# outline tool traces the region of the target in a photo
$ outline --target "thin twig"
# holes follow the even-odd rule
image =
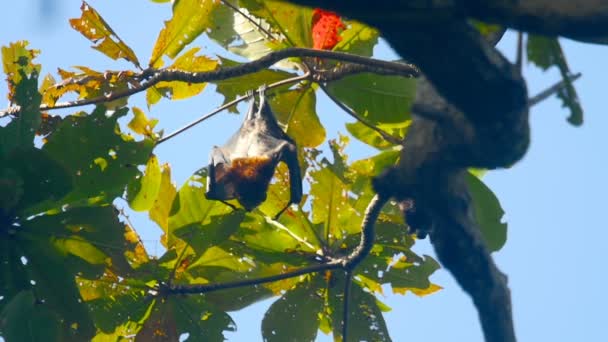
[[[272,34],[272,33],[264,28],[252,18],[248,15],[243,12],[240,8],[232,4],[226,0],[222,0],[220,1],[228,7],[229,7],[236,12],[241,15],[246,19],[253,25],[265,34],[267,35],[267,39],[276,40],[276,39]]]
[[[237,98],[221,106],[209,113],[180,128],[164,137],[158,140],[157,145],[158,145],[172,138],[194,126],[214,116],[224,110],[232,106],[237,104],[242,101],[250,98],[249,94]],[[304,80],[310,77],[309,73],[298,76],[282,80],[271,84],[267,86],[267,90],[288,84],[295,83]]]
[[[361,123],[365,126],[373,130],[379,134],[382,138],[391,143],[397,145],[402,145],[402,140],[398,138],[393,136],[387,132],[376,126],[368,122],[366,119],[359,115],[353,110],[344,104],[338,99],[330,93],[325,85],[321,84],[320,86],[321,88],[331,100],[349,115]]]
[[[516,60],[515,64],[520,74],[522,73],[523,55],[523,32],[519,30],[517,40]]]
[[[528,107],[531,107],[541,102],[557,92],[566,86],[566,82],[572,82],[576,81],[577,79],[581,77],[582,73],[578,73],[569,76],[567,81],[566,80],[562,80],[558,82],[546,89],[542,91],[528,100]]]
[[[128,89],[93,98],[60,103],[50,106],[44,105],[40,106],[40,110],[50,110],[75,107],[112,101],[139,93],[163,81],[181,81],[191,83],[203,83],[223,80],[257,72],[268,68],[283,59],[295,57],[317,57],[365,65],[375,68],[393,70],[397,73],[411,77],[417,77],[420,73],[417,67],[410,64],[380,60],[342,52],[293,47],[272,52],[254,61],[231,67],[222,68],[206,72],[189,72],[178,70],[165,69],[155,70],[145,70],[137,76],[141,78],[147,78],[147,82],[143,82],[138,86]],[[14,112],[14,107],[0,112],[0,117],[4,116],[9,110]]]

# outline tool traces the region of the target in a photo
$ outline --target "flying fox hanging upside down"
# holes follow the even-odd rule
[[[275,216],[278,216],[293,203],[299,203],[302,197],[302,183],[295,142],[280,128],[265,97],[266,86],[261,86],[258,91],[259,95],[259,106],[256,102],[255,93],[251,93],[251,105],[242,125],[226,144],[220,147],[215,146],[212,150],[208,172],[206,198],[223,201],[236,198],[246,210],[252,210],[266,200],[268,187],[277,166],[279,162],[284,162],[288,166],[290,182],[290,202]]]

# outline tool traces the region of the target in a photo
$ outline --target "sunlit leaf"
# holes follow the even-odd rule
[[[316,112],[316,94],[311,86],[306,88],[298,88],[280,93],[271,100],[271,106],[279,122],[283,127],[287,134],[295,140],[300,147],[315,147],[321,144],[325,139],[325,130],[321,123]]]
[[[41,114],[39,108],[41,101],[41,96],[38,91],[37,79],[39,74],[40,64],[35,64],[31,61],[38,53],[38,51],[26,49],[28,42],[22,41],[10,45],[9,47],[2,47],[2,60],[4,71],[7,76],[9,88],[9,93],[8,98],[15,105],[21,106],[18,117],[12,120],[5,126],[0,128],[0,161],[3,155],[7,155],[10,151],[18,147],[23,148],[29,146],[33,147],[34,137],[41,121]]]
[[[267,217],[263,217],[260,215],[248,214],[241,225],[241,229],[236,233],[235,238],[246,243],[249,248],[256,249],[263,251],[283,253],[296,250],[306,251],[311,253],[315,253],[318,247],[313,244],[303,237],[297,234],[299,231],[293,231],[288,227]]]
[[[190,43],[206,30],[213,27],[212,14],[220,5],[220,1],[208,0],[181,0],[174,3],[173,10],[173,17],[169,20],[165,22],[165,26],[161,31],[155,44],[149,64],[152,67],[159,67],[162,63],[162,56],[165,55],[171,58],[175,58],[181,51],[184,47]]]
[[[312,30],[312,9],[275,0],[240,0],[240,5],[244,7],[255,17],[262,19],[266,22],[275,30],[285,37],[285,42],[288,46],[309,47],[313,47],[311,34]],[[273,39],[280,39],[281,35],[273,34]]]
[[[256,0],[249,1],[240,1],[239,4],[246,8],[241,8],[241,13],[235,13],[232,22],[233,26],[229,32],[234,32],[237,38],[238,45],[230,44],[227,49],[231,52],[244,57],[250,60],[255,60],[260,58],[274,50],[290,46],[294,46],[292,42],[288,41],[285,36],[286,33],[275,20],[274,15],[278,12],[271,13],[267,6],[272,6],[268,1],[260,2]],[[288,68],[294,65],[289,61],[281,61],[277,65]],[[294,6],[285,3],[278,7]],[[292,12],[292,15],[301,14],[299,10],[298,12]],[[297,18],[301,20],[301,16],[296,15],[292,19]]]
[[[415,79],[404,78],[397,76],[383,76],[366,73],[349,76],[335,82],[330,83],[327,87],[330,93],[372,124],[385,123],[401,123],[410,119],[410,106],[412,105],[415,95]]]
[[[347,184],[328,168],[326,167],[319,170],[310,171],[312,181],[310,193],[312,197],[312,222],[316,224],[322,223],[324,227],[323,237],[327,238],[340,240],[345,234],[359,231],[362,215],[354,210],[350,204],[348,189]]]
[[[152,220],[158,224],[165,233],[168,233],[169,216],[173,201],[177,193],[175,186],[172,182],[171,177],[171,170],[169,164],[163,164],[161,167],[161,179],[160,190],[152,208],[149,211],[149,215]]]
[[[385,149],[395,145],[395,144],[387,140],[376,131],[366,126],[360,122],[355,122],[351,123],[346,123],[346,127],[349,133],[354,137],[370,146],[380,149]],[[399,123],[376,124],[375,126],[397,139],[403,139],[411,122],[410,120]]]
[[[379,31],[359,22],[352,20],[345,20],[346,29],[341,32],[341,41],[332,49],[335,51],[342,51],[363,56],[372,56],[374,46],[378,43]]]
[[[2,58],[3,70],[7,77],[9,89],[8,96],[9,100],[14,100],[15,95],[15,91],[14,87],[21,82],[24,77],[29,79],[33,74],[35,79],[40,73],[41,65],[32,62],[34,58],[38,56],[40,52],[39,50],[27,49],[29,42],[25,41],[19,41],[2,47]]]
[[[155,203],[160,191],[161,183],[161,171],[157,157],[153,154],[147,162],[145,173],[134,181],[134,185],[129,187],[128,198],[129,206],[136,211],[145,211],[150,209]]]
[[[144,135],[147,137],[152,138],[155,136],[153,130],[157,123],[158,123],[158,119],[148,119],[145,113],[141,109],[137,107],[133,107],[132,109],[134,116],[132,120],[128,123],[128,127],[136,133],[139,134]]]
[[[68,71],[60,68],[58,71],[62,81],[44,89],[43,98],[44,104],[53,105],[65,94],[73,92],[77,94],[79,99],[88,99],[97,98],[101,96],[106,96],[111,93],[116,93],[127,90],[131,86],[136,86],[140,83],[133,71],[110,71],[100,72],[84,66],[75,66],[76,71]],[[107,109],[123,107],[126,105],[128,97],[123,97],[112,101],[106,101],[104,105]]]
[[[83,0],[81,7],[82,13],[80,18],[74,18],[69,20],[72,27],[94,43],[93,48],[103,53],[109,57],[115,60],[122,58],[133,63],[135,66],[139,67],[139,62],[133,50],[122,41],[96,10]]]
[[[413,288],[403,288],[393,287],[393,293],[405,295],[408,291],[412,292],[414,294],[419,297],[423,297],[438,292],[436,291],[441,291],[442,287],[435,284],[430,284],[427,288],[423,289]]]

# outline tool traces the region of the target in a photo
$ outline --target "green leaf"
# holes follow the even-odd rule
[[[42,240],[47,240],[54,245],[55,249],[65,255],[69,254],[79,257],[92,264],[99,263],[106,263],[114,269],[129,272],[131,268],[124,254],[131,248],[132,243],[126,240],[125,236],[126,230],[125,225],[118,220],[116,210],[110,206],[103,207],[82,207],[74,208],[56,215],[43,215],[22,223],[22,228],[19,233]],[[111,259],[99,255],[99,251]]]
[[[329,167],[326,167],[310,172],[311,182],[310,196],[312,196],[312,224],[324,224],[323,235],[326,239],[333,241],[339,240],[348,233],[354,233],[359,232],[362,216],[358,215],[352,207],[350,203],[349,193],[347,185]]]
[[[171,170],[169,164],[163,164],[161,167],[161,180],[159,192],[153,206],[149,211],[149,217],[158,224],[165,234],[168,232],[170,211],[177,192],[175,186],[171,180]]]
[[[241,45],[228,47],[230,51],[252,60],[258,59],[272,51],[287,47],[312,47],[311,23],[312,19],[312,9],[278,1],[242,0],[238,3],[246,9],[247,19],[241,15],[235,16],[234,29],[242,41]],[[293,63],[284,61],[278,64],[283,67],[290,67]]]
[[[571,113],[567,120],[573,125],[580,126],[583,122],[583,111],[576,91],[571,80],[571,73],[567,64],[561,45],[556,37],[548,37],[533,35],[529,35],[527,42],[527,52],[528,60],[532,62],[543,70],[546,70],[552,66],[557,66],[563,79],[564,85],[557,93],[558,98],[562,100],[563,107],[568,107]]]
[[[223,215],[216,215],[208,219],[209,223],[203,224],[197,222],[175,229],[173,234],[188,243],[195,251],[197,255],[201,255],[210,247],[218,245],[227,239],[238,230],[241,223],[245,217],[245,211],[236,211]]]
[[[351,287],[348,321],[348,339],[352,341],[391,341],[386,324],[383,317],[382,310],[375,296],[363,290],[360,286],[358,282],[354,281]],[[328,290],[326,296],[326,311],[331,320],[334,337],[334,340],[341,340],[342,336],[342,321],[344,309],[343,301],[344,299],[344,284],[345,278],[342,272],[332,272],[331,280],[328,284]]]
[[[347,28],[340,33],[341,41],[332,49],[335,51],[341,51],[362,56],[366,56],[371,57],[373,54],[373,50],[378,42],[379,32],[375,29],[368,26],[357,21],[351,20],[345,20],[344,23]]]
[[[143,176],[135,179],[131,186],[129,188],[127,195],[129,206],[135,211],[146,211],[152,208],[159,194],[161,183],[161,170],[156,156],[152,155],[147,163],[145,172]]]
[[[376,131],[371,129],[360,122],[357,121],[352,123],[346,123],[346,127],[348,131],[352,136],[368,145],[369,145],[378,149],[385,149],[395,145],[395,144],[387,140]],[[376,124],[375,126],[379,128],[398,139],[403,140],[411,123],[410,119],[399,123]]]
[[[72,188],[72,180],[59,163],[49,157],[47,153],[38,149],[32,147],[30,148],[18,148],[13,151],[5,162],[0,168],[0,179],[2,184],[19,184],[19,189],[14,195],[19,194],[18,201],[15,210],[21,213],[21,215],[26,217],[31,214],[35,214],[51,208],[53,203],[65,196]],[[13,174],[14,177],[3,177],[2,174],[7,175]]]
[[[39,341],[57,341],[64,340],[61,329],[61,318],[54,312],[50,310],[47,305],[38,302],[31,291],[22,291],[11,300],[0,313],[0,329],[3,337],[10,341],[34,342]]]
[[[349,76],[335,82],[330,83],[327,88],[330,93],[372,124],[385,123],[400,123],[410,120],[410,109],[415,97],[416,83],[415,79],[410,79],[397,76],[384,76],[366,73]]]
[[[467,176],[468,187],[472,197],[478,225],[484,239],[490,251],[496,251],[501,249],[506,242],[507,236],[507,224],[502,222],[504,212],[497,197],[494,194],[481,180],[469,173]]]
[[[271,100],[272,108],[279,122],[283,127],[287,134],[295,140],[300,147],[315,147],[320,145],[325,139],[326,133],[324,128],[320,121],[316,112],[316,97],[315,90],[310,86],[305,88],[298,88],[280,93]]]
[[[181,340],[179,337],[184,334],[188,334],[188,338],[183,341],[221,341],[225,340],[224,331],[236,331],[236,326],[229,315],[208,305],[204,296],[171,296],[165,300],[157,299],[149,318],[145,322],[142,328],[136,336],[136,340],[147,341],[176,341]]]
[[[149,159],[153,145],[150,140],[136,142],[121,133],[118,127],[117,120],[126,114],[127,109],[121,109],[108,116],[104,107],[97,107],[91,115],[74,115],[66,117],[56,131],[48,138],[48,142],[43,147],[43,151],[60,163],[73,179],[74,190],[63,199],[63,203],[72,203],[89,199],[106,203],[110,202],[122,194],[127,184],[139,173],[137,166],[145,163]]]
[[[74,280],[74,273],[66,268],[65,260],[57,250],[49,242],[39,238],[31,238],[23,237],[16,242],[20,244],[27,263],[26,267],[36,293],[36,298],[48,305],[51,310],[55,312],[61,317],[63,327],[74,340],[89,340],[96,332],[90,315],[80,296]]]
[[[80,18],[74,18],[69,20],[70,24],[73,28],[95,44],[93,48],[103,53],[109,57],[115,60],[122,58],[133,63],[138,68],[140,64],[132,49],[124,43],[106,22],[97,11],[83,0],[81,7],[82,14]]]
[[[233,211],[230,207],[219,201],[207,200],[205,195],[206,183],[206,169],[199,174],[193,175],[182,187],[173,201],[173,205],[168,222],[168,229],[167,236],[164,238],[167,248],[175,247],[180,242],[176,239],[182,240],[175,235],[175,231],[181,228],[195,223],[202,225],[212,223],[216,216],[228,214]]]
[[[290,290],[272,304],[264,316],[262,323],[262,334],[265,341],[314,341],[316,337],[319,325],[319,315],[322,311],[324,302],[320,289],[321,282],[312,280],[301,283],[294,289]]]
[[[21,291],[29,288],[30,284],[30,280],[28,276],[24,265],[22,261],[23,252],[19,248],[13,241],[2,237],[0,240],[0,296],[5,299],[0,300],[0,313],[12,297],[13,298]],[[15,226],[11,227],[13,231],[8,230],[8,234],[14,233]],[[1,318],[0,321],[0,331],[1,327]]]
[[[173,17],[169,20],[165,22],[165,26],[161,31],[155,44],[149,64],[150,67],[160,67],[162,64],[162,56],[165,55],[171,58],[175,58],[181,51],[184,47],[190,43],[206,30],[213,27],[212,14],[220,5],[220,1],[206,0],[181,0],[175,2],[173,6]]]
[[[217,85],[216,91],[224,96],[223,104],[225,104],[237,97],[237,96],[244,95],[250,90],[259,88],[261,85],[274,83],[297,75],[279,70],[265,69],[254,73],[213,82]],[[222,67],[226,68],[238,66],[240,63],[224,58],[220,58]],[[237,113],[236,106],[234,106],[228,109],[230,112]],[[277,88],[280,89],[287,89],[289,86]],[[276,89],[273,93],[277,91]]]
[[[427,289],[431,284],[429,280],[430,275],[440,268],[439,264],[432,258],[428,256],[424,256],[421,261],[411,261],[406,258],[403,260],[400,259],[393,263],[388,271],[384,272],[379,281],[384,284],[389,282],[394,292],[399,292],[404,293],[404,289],[414,288],[417,289]],[[373,272],[365,275],[371,275],[373,279]]]
[[[121,327],[129,322],[142,322],[146,317],[148,311],[153,303],[152,297],[147,296],[144,290],[121,284],[118,280],[110,279],[105,279],[109,282],[84,281],[85,288],[80,291],[86,291],[93,286],[97,292],[99,287],[103,288],[106,293],[98,298],[87,299],[87,304],[95,320],[96,327],[106,334],[115,333],[117,329],[122,330],[130,329],[130,334],[134,334],[140,327],[135,328],[127,326]]]
[[[293,231],[288,227],[268,217],[249,213],[241,224],[241,228],[235,235],[235,239],[244,242],[250,249],[276,253],[284,253],[287,251],[304,251],[314,254],[319,248],[302,236],[298,235],[299,231],[295,230]],[[293,228],[298,229],[298,227]]]
[[[378,175],[387,168],[396,164],[400,156],[401,148],[391,148],[393,149],[388,149],[374,156],[369,158],[363,159],[353,162],[350,168],[359,175],[366,176],[370,178]]]
[[[207,301],[219,310],[230,311],[237,311],[247,307],[259,301],[272,297],[273,293],[264,286],[245,286],[236,288],[219,291],[216,291],[206,294]],[[219,277],[214,279],[219,282],[222,281]]]

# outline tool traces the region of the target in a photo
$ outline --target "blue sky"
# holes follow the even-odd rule
[[[608,187],[608,117],[606,107],[608,92],[608,48],[563,41],[571,70],[584,75],[576,84],[586,114],[584,127],[576,128],[566,123],[567,112],[554,97],[533,108],[531,112],[532,142],[527,157],[510,169],[489,172],[483,180],[495,191],[505,210],[509,229],[507,245],[494,255],[498,265],[508,275],[512,293],[516,330],[520,341],[608,341],[608,296],[605,291],[608,287],[608,226],[606,222]],[[41,0],[13,1],[3,6],[3,18],[0,22],[0,46],[21,39],[29,40],[31,47],[43,50],[38,62],[43,63],[43,73],[55,72],[57,67],[66,68],[75,65],[87,65],[99,70],[131,68],[127,63],[114,61],[89,48],[90,43],[70,28],[67,19],[80,16],[79,1],[55,0],[54,7],[44,6],[45,15],[40,10]],[[431,279],[445,289],[429,297],[393,296],[388,290],[383,300],[394,309],[385,315],[393,341],[482,341],[477,315],[470,300],[446,271],[440,270]],[[98,10],[115,30],[135,51],[145,65],[163,20],[170,18],[170,7],[146,1],[90,0],[90,4]],[[174,178],[179,185],[196,170],[207,163],[208,152],[214,143],[223,142],[240,123],[240,116],[222,114],[160,146],[156,151],[161,161],[171,163]],[[152,109],[151,115],[160,119],[162,126],[169,132],[207,112],[222,102],[209,88],[202,97],[176,102],[163,101]],[[232,315],[238,325],[239,331],[228,336],[230,341],[261,341],[260,321],[271,300]],[[319,98],[318,111],[331,138],[344,131],[343,123],[351,120],[325,98]],[[525,72],[531,96],[556,81],[558,77],[556,70],[543,73],[528,65]],[[153,253],[158,247],[159,230],[142,215],[133,215],[134,224]],[[355,143],[349,150],[352,160],[365,156],[371,151]],[[510,34],[500,46],[508,57],[514,56],[514,38]],[[427,241],[420,241],[414,248],[420,254],[434,255]],[[389,59],[393,56],[387,48],[380,48],[377,57]],[[144,108],[143,95],[133,97],[132,103]],[[0,94],[6,94],[6,84],[0,84]],[[319,341],[329,341],[330,337],[320,335]],[[3,109],[7,102],[0,102]]]

